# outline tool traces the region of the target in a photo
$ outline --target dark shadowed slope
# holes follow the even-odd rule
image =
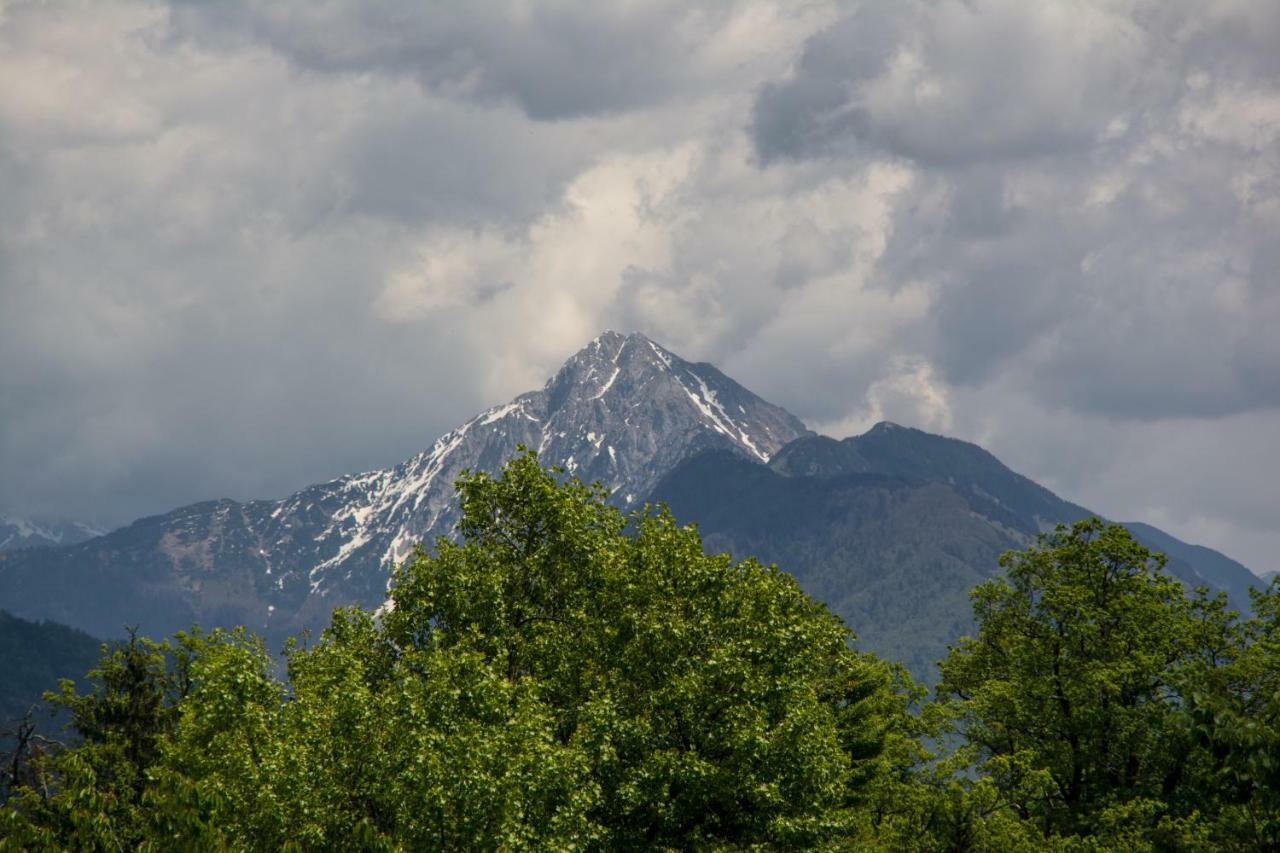
[[[698,523],[709,547],[771,560],[794,574],[808,592],[829,604],[860,636],[864,647],[905,663],[919,676],[931,681],[934,663],[971,624],[968,591],[978,582],[997,573],[1000,553],[1025,547],[1040,532],[1091,514],[1014,472],[976,445],[882,422],[864,435],[838,441],[820,436],[801,437],[778,452],[768,465],[724,454],[706,453],[675,468],[655,489],[652,499],[667,503],[679,519]],[[1247,606],[1247,587],[1261,583],[1240,565],[1209,549],[1190,546],[1145,525],[1136,525],[1135,537],[1169,556],[1169,571],[1191,586],[1202,584],[1228,591],[1235,606]]]
[[[0,730],[6,730],[30,708],[40,702],[44,691],[57,689],[60,678],[81,679],[98,663],[100,641],[79,631],[47,621],[36,622],[20,619],[0,609]],[[39,718],[45,722],[49,719],[46,713]]]
[[[987,501],[966,496],[950,486],[877,473],[848,473],[828,477],[784,476],[765,466],[723,454],[706,453],[680,466],[659,484],[652,497],[669,505],[677,518],[698,523],[708,549],[755,555],[794,574],[803,588],[842,616],[860,637],[862,646],[904,663],[917,674],[926,674],[949,642],[970,626],[967,591],[990,574],[1000,553],[1022,542],[1017,532],[992,520],[1001,510]]]

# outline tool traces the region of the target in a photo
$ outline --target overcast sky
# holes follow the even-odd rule
[[[1112,518],[1145,520],[1267,571],[1280,566],[1280,4],[1273,0],[1108,2],[628,3],[7,2],[0,0],[0,513],[97,519],[109,525],[209,497],[279,497],[309,483],[402,460],[475,412],[542,383],[561,361],[604,328],[642,331],[688,358],[710,361],[819,430],[842,438],[884,418],[980,442],[1017,470]]]

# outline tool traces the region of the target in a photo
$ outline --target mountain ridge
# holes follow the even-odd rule
[[[0,551],[16,550],[21,548],[50,547],[73,544],[103,535],[106,531],[98,527],[81,521],[54,519],[42,519],[24,518],[0,515]]]
[[[876,471],[929,480],[947,479],[953,484],[967,482],[976,495],[990,498],[1017,516],[1020,530],[1029,535],[1048,531],[1059,523],[1068,523],[1099,514],[1063,498],[1011,469],[981,445],[887,422],[878,423],[865,433],[840,440],[804,436],[783,449],[769,464],[785,473],[825,476],[833,472]],[[1168,569],[1191,587],[1203,582],[1213,588],[1227,591],[1236,607],[1248,608],[1248,588],[1262,579],[1240,563],[1204,546],[1190,544],[1152,526],[1139,522],[1121,522],[1142,545],[1169,557]]]
[[[337,604],[381,605],[392,565],[418,544],[451,533],[459,511],[452,483],[464,469],[495,472],[523,445],[584,481],[600,480],[624,509],[657,499],[669,503],[680,521],[702,524],[708,547],[760,557],[794,573],[807,591],[845,617],[873,650],[906,661],[919,673],[931,665],[931,656],[969,623],[968,589],[997,571],[1000,552],[1024,547],[1045,529],[1092,514],[1014,471],[976,444],[886,422],[845,440],[816,435],[790,413],[763,400],[709,364],[688,362],[642,335],[606,331],[571,356],[542,386],[480,413],[399,464],[316,483],[280,500],[212,500],[180,507],[76,545],[0,553],[0,605],[25,618],[46,618],[110,638],[125,624],[140,625],[145,633],[164,634],[191,626],[246,624],[275,642],[300,631],[323,627]],[[1135,535],[1150,547],[1158,537],[1171,552],[1169,570],[1193,586],[1202,581],[1227,592],[1238,607],[1253,581],[1247,569],[1221,555],[1135,524]]]
[[[653,498],[668,505],[679,520],[697,524],[708,548],[771,561],[793,574],[804,589],[847,621],[866,649],[904,663],[920,680],[931,681],[948,645],[972,628],[969,590],[997,573],[1000,554],[1032,545],[1039,533],[1095,514],[1009,469],[987,450],[968,442],[882,421],[863,434],[838,440],[823,436],[801,436],[765,463],[707,452],[683,461],[657,485]],[[1190,589],[1201,585],[1226,592],[1231,606],[1245,612],[1250,606],[1248,590],[1264,584],[1243,566],[1211,549],[1189,545],[1147,524],[1126,525],[1141,545],[1167,554],[1166,570]]]
[[[110,637],[119,627],[108,624],[131,597],[141,598],[143,626],[157,634],[216,619],[243,622],[274,637],[323,624],[332,606],[350,603],[376,605],[384,598],[390,564],[410,554],[414,545],[450,533],[458,514],[453,482],[464,469],[495,471],[522,445],[539,450],[544,459],[585,480],[601,480],[625,507],[645,498],[658,478],[680,460],[703,449],[722,448],[763,462],[792,439],[810,433],[798,418],[753,394],[709,364],[688,362],[643,335],[605,331],[568,359],[542,387],[479,413],[403,463],[308,486],[279,501],[205,501],[146,518],[99,538],[38,557],[9,557],[0,561],[0,600],[20,614],[50,618]],[[73,603],[82,584],[95,588],[111,606],[94,609]]]

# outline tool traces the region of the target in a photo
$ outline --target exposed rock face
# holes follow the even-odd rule
[[[587,481],[600,480],[624,506],[646,499],[655,483],[679,462],[704,449],[722,448],[763,463],[791,440],[810,433],[796,417],[754,395],[710,365],[686,362],[642,335],[606,332],[570,358],[544,387],[482,413],[437,440],[429,449],[394,467],[341,478],[307,488],[281,501],[209,501],[145,520],[70,549],[0,562],[0,604],[20,613],[57,619],[105,636],[117,634],[123,622],[138,623],[155,634],[192,624],[246,623],[275,637],[325,623],[330,608],[343,603],[377,604],[384,598],[389,568],[419,543],[451,532],[457,519],[456,476],[466,469],[494,472],[522,446],[537,450],[543,460]]]

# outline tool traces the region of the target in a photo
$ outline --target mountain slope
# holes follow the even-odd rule
[[[838,441],[819,436],[806,436],[782,449],[770,462],[775,471],[821,476],[853,472],[876,472],[933,482],[945,482],[967,493],[992,500],[1005,512],[1000,521],[1030,538],[1060,523],[1069,523],[1097,513],[1063,499],[1033,481],[1009,469],[987,450],[970,443],[883,421],[864,434]],[[1249,607],[1248,589],[1260,580],[1244,566],[1212,549],[1188,544],[1158,529],[1142,523],[1124,523],[1136,539],[1149,549],[1167,554],[1167,569],[1191,587],[1202,585],[1228,592],[1233,605],[1244,610]]]
[[[20,619],[0,609],[0,730],[5,730],[29,709],[41,702],[45,690],[57,690],[60,678],[80,680],[97,665],[100,655],[100,642],[82,632],[50,622],[33,622]],[[43,713],[41,730],[48,734],[55,727],[47,725],[48,715]]]
[[[542,459],[584,479],[604,482],[624,505],[643,497],[672,466],[703,449],[720,448],[764,463],[782,446],[808,432],[799,419],[757,397],[710,365],[686,362],[643,336],[606,332],[569,359],[544,387],[484,412],[438,439],[428,450],[396,466],[311,486],[281,501],[210,501],[153,517],[81,544],[40,553],[17,552],[0,558],[0,605],[25,616],[53,618],[107,637],[117,635],[125,622],[140,624],[147,633],[166,633],[186,626],[245,623],[273,638],[324,624],[332,607],[345,603],[378,604],[384,597],[389,565],[409,554],[415,543],[451,533],[458,514],[453,482],[464,469],[494,471],[523,445],[538,450]]]
[[[993,520],[1000,507],[945,485],[880,473],[845,473],[826,477],[786,476],[760,464],[718,453],[705,453],[677,467],[655,488],[653,499],[667,503],[680,521],[697,522],[708,549],[758,557],[793,574],[804,590],[841,615],[860,637],[861,646],[907,665],[916,675],[927,675],[947,643],[966,631],[970,623],[967,591],[994,571],[999,554],[1026,541],[1022,535]]]
[[[1248,591],[1251,587],[1261,588],[1265,579],[1256,575],[1240,563],[1210,548],[1186,543],[1152,526],[1138,522],[1125,522],[1124,526],[1146,547],[1164,553],[1169,559],[1171,569],[1176,572],[1181,565],[1191,566],[1200,581],[1211,588],[1226,591],[1235,606],[1243,608],[1249,603]]]
[[[1035,482],[1009,469],[985,449],[970,443],[883,421],[864,434],[839,441],[819,436],[798,440],[780,451],[771,463],[775,470],[789,475],[830,476],[848,473],[881,473],[920,480],[946,482],[993,501],[1010,512],[1023,532],[1032,534],[1052,527],[1056,522],[1074,520],[1091,515],[1087,509],[1063,500]]]
[[[1013,471],[977,445],[883,422],[864,434],[839,441],[821,436],[803,436],[777,452],[768,464],[709,452],[680,464],[657,485],[651,498],[669,504],[678,519],[698,523],[709,547],[772,561],[794,574],[804,589],[842,615],[860,636],[864,647],[907,664],[918,677],[931,681],[934,664],[970,625],[969,589],[997,572],[1000,553],[1028,546],[1038,532],[1091,515],[1087,509],[1071,503]],[[1190,586],[1203,585],[1227,591],[1234,607],[1248,607],[1247,587],[1262,585],[1246,568],[1210,549],[1187,545],[1148,525],[1130,525],[1136,538],[1151,548],[1168,553],[1168,570]]]

